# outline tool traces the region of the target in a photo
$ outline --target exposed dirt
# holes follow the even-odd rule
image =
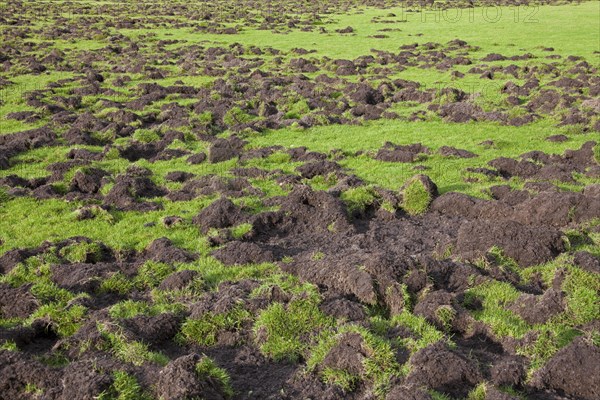
[[[597,66],[580,57],[555,54],[545,46],[510,54],[489,53],[458,38],[444,44],[416,38],[387,52],[376,48],[406,21],[388,9],[399,5],[414,15],[424,7],[471,7],[489,2],[378,1],[272,2],[249,0],[233,7],[222,2],[10,3],[1,5],[0,106],[13,101],[17,110],[0,118],[23,130],[0,135],[0,202],[25,200],[53,206],[47,221],[87,229],[87,236],[61,240],[48,237],[29,248],[9,248],[0,258],[0,400],[118,398],[117,371],[128,373],[150,397],[165,399],[231,399],[222,381],[196,369],[208,357],[229,374],[235,399],[433,399],[432,390],[459,399],[484,382],[487,400],[515,399],[510,390],[532,399],[600,399],[598,320],[573,323],[548,345],[548,359],[527,379],[534,358],[526,352],[535,345],[543,325],[574,317],[594,299],[586,286],[573,296],[572,281],[600,274],[600,261],[593,239],[600,216],[600,170],[597,141],[600,86]],[[466,144],[437,147],[405,142],[391,132],[389,141],[368,149],[313,151],[307,147],[255,146],[253,140],[283,127],[293,131],[328,125],[357,125],[379,119],[470,124],[486,121],[507,127],[529,125],[541,119],[557,127],[544,134],[548,147],[588,142],[561,155],[532,151],[515,158],[503,157],[503,140],[480,142],[486,152],[501,150],[493,161]],[[313,283],[319,312],[336,319],[332,329],[301,334],[304,348],[296,361],[274,361],[262,348],[267,333],[253,325],[269,306],[280,303],[289,315],[291,303],[312,296],[285,286]],[[325,38],[364,38],[360,26],[332,26],[341,10],[360,14],[365,4],[381,12],[369,23],[382,24],[369,53],[352,59],[332,58],[308,48],[285,49],[228,42],[225,38],[255,29],[276,35],[313,31]],[[477,182],[488,188],[477,198],[438,187],[427,175],[415,175],[429,198],[424,213],[410,216],[403,208],[406,186],[390,190],[356,176],[350,166],[357,159],[382,166],[427,173],[426,161],[468,163],[462,185]],[[316,342],[349,325],[366,329],[389,347],[406,375],[396,372],[376,390],[372,377],[377,350],[359,333],[341,333],[313,372],[304,368]],[[489,283],[506,284],[515,296],[498,307],[529,330],[519,338],[496,332],[479,314],[488,305],[471,291]],[[409,68],[443,73],[452,79],[443,89],[396,77]],[[425,335],[396,321],[407,315],[427,321],[422,324],[445,338],[414,348]],[[491,112],[485,94],[460,89],[464,77],[484,81],[499,100]],[[172,33],[180,29],[225,39],[189,42]],[[358,377],[350,390],[323,375],[332,371]],[[113,230],[124,241],[112,248],[91,238]],[[264,269],[299,282],[266,283]],[[523,7],[539,2],[501,0],[494,4]],[[200,323],[195,343],[184,336],[192,323]],[[17,232],[0,232],[0,246]],[[558,258],[556,271],[545,268]],[[38,238],[36,231],[17,233]],[[29,90],[26,77],[37,83]]]

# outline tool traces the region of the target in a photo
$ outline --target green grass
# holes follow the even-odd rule
[[[254,325],[254,332],[260,349],[262,353],[276,360],[288,360],[292,362],[298,362],[305,354],[312,337],[322,330],[332,326],[333,322],[332,318],[325,315],[320,311],[315,301],[310,299],[298,299],[290,302],[287,306],[281,303],[273,303],[259,314]]]
[[[398,340],[400,345],[409,349],[413,353],[441,340],[447,340],[443,333],[427,322],[424,317],[417,316],[408,311],[403,311],[402,313],[395,316],[389,321],[389,326],[394,327],[394,326],[408,329],[413,333],[414,337],[409,337]]]
[[[480,166],[498,157],[514,157],[529,151],[538,150],[554,154],[562,154],[565,149],[575,149],[593,138],[587,135],[571,135],[569,141],[562,143],[553,143],[545,140],[551,130],[556,133],[561,133],[565,128],[555,128],[547,121],[540,121],[521,127],[508,127],[489,122],[458,124],[437,121],[411,122],[391,120],[381,120],[366,123],[361,126],[321,126],[304,130],[282,129],[255,135],[249,139],[253,146],[281,145],[287,147],[305,146],[314,151],[328,152],[332,148],[339,148],[348,153],[354,153],[360,150],[376,151],[387,141],[402,144],[420,143],[435,150],[442,146],[455,144],[461,148],[477,153],[480,157],[468,159],[454,159],[434,155],[418,163],[430,168],[424,172],[436,183],[441,193],[452,191],[459,191],[482,197],[481,190],[503,181],[465,182],[463,169]],[[371,183],[396,190],[415,174],[412,164],[378,161],[367,155],[348,157],[340,161],[341,165],[350,169],[360,177]],[[478,144],[488,139],[496,142],[496,147],[486,148]]]
[[[225,395],[229,398],[233,397],[234,393],[231,383],[230,377],[226,371],[218,366],[213,360],[208,357],[204,356],[196,365],[196,373],[201,377],[205,379],[210,378],[216,381],[220,385],[222,390]]]
[[[374,393],[381,398],[387,390],[392,377],[400,374],[400,366],[397,362],[394,348],[388,340],[375,334],[363,326],[349,324],[338,327],[335,332],[324,331],[321,335],[318,342],[310,350],[310,355],[306,363],[306,370],[310,372],[319,371],[320,378],[326,383],[335,384],[346,392],[352,392],[359,382],[372,385]],[[348,334],[359,334],[362,340],[363,351],[369,356],[364,358],[363,363],[364,372],[360,375],[355,375],[344,369],[328,367],[322,368],[323,361],[334,347]]]
[[[18,348],[17,344],[12,340],[7,340],[0,344],[0,350],[15,351],[19,351]]]
[[[83,323],[87,312],[87,308],[81,305],[66,305],[62,303],[52,303],[43,305],[39,308],[28,318],[27,322],[31,323],[37,319],[41,319],[47,321],[51,324],[53,330],[61,337],[67,337],[72,335],[77,332]]]
[[[579,5],[541,6],[533,16],[532,11],[519,7],[522,14],[517,16],[517,23],[513,9],[502,6],[502,14],[496,23],[493,10],[479,8],[462,10],[460,17],[449,10],[447,19],[433,13],[423,17],[418,13],[407,13],[400,7],[394,7],[384,10],[364,7],[363,13],[336,14],[330,17],[336,22],[326,25],[329,32],[352,25],[357,35],[341,35],[334,33],[323,35],[316,32],[293,31],[283,35],[273,34],[269,31],[246,30],[241,34],[229,36],[194,32],[189,29],[170,29],[154,30],[159,39],[181,39],[194,43],[206,41],[227,45],[236,42],[245,45],[254,45],[258,43],[268,43],[275,48],[287,50],[300,46],[332,58],[354,58],[369,53],[372,48],[391,51],[397,50],[399,46],[417,41],[436,41],[444,43],[455,38],[459,38],[483,49],[478,52],[482,57],[491,52],[514,54],[523,54],[523,48],[542,55],[540,46],[553,46],[558,53],[579,55],[592,58],[594,49],[587,40],[595,34],[597,7],[593,2],[585,2]],[[370,22],[373,17],[386,15],[391,12],[397,15],[395,24],[374,24]],[[371,38],[380,28],[397,27],[402,31],[385,33],[390,37],[385,40]],[[144,30],[122,30],[123,34],[140,35]],[[577,21],[580,23],[565,25],[564,21]],[[489,18],[485,18],[483,14],[485,10],[489,11]],[[416,38],[416,33],[422,33],[424,37]],[[409,22],[401,22],[405,18]]]
[[[372,205],[376,201],[378,197],[377,193],[375,192],[374,188],[367,186],[358,186],[360,187],[352,188],[342,193],[341,198],[344,202],[350,213],[359,212],[364,212],[368,206]]]
[[[101,253],[102,249],[98,243],[94,243],[80,242],[82,243],[77,243],[63,247],[59,252],[60,256],[72,263],[80,263],[89,262],[93,263],[99,261],[101,257]]]
[[[175,302],[156,302],[152,303],[141,301],[125,300],[110,307],[109,313],[112,319],[126,319],[135,317],[139,315],[154,316],[164,313],[169,312],[177,313],[182,311],[186,308],[183,304]]]
[[[118,325],[109,324],[104,322],[97,322],[97,328],[105,342],[102,344],[101,349],[110,352],[121,361],[132,364],[136,366],[140,366],[147,362],[150,362],[165,366],[169,360],[166,356],[160,353],[151,351],[145,343],[133,340],[128,340]]]
[[[152,398],[149,394],[144,392],[137,380],[133,375],[121,370],[117,370],[112,373],[113,382],[110,388],[106,391],[100,394],[97,398],[99,400],[151,400]]]
[[[406,183],[402,194],[403,194],[402,208],[411,215],[419,215],[426,212],[432,200],[432,197],[423,184],[418,178],[414,178]]]
[[[496,281],[491,281],[467,290],[465,298],[465,304],[469,304],[478,298],[482,303],[482,309],[473,311],[472,314],[475,319],[482,321],[490,326],[494,334],[500,337],[510,336],[516,338],[522,338],[532,327],[506,307],[519,298],[521,293],[509,283]]]
[[[219,333],[226,331],[241,331],[245,323],[251,319],[252,315],[246,310],[241,307],[237,307],[232,310],[221,314],[217,314],[210,312],[203,314],[201,319],[187,319],[182,326],[179,341],[188,341],[203,346],[214,346],[217,342]]]
[[[253,313],[240,306],[228,312],[185,319],[177,339],[182,346],[215,346],[224,331],[246,332],[251,326],[253,338],[263,354],[275,360],[306,361],[306,371],[348,393],[369,385],[369,394],[382,399],[393,377],[409,374],[409,363],[400,366],[394,357],[400,348],[413,353],[441,340],[452,344],[450,333],[456,311],[443,305],[436,312],[440,329],[411,312],[414,300],[404,285],[404,310],[395,316],[375,306],[368,308],[369,320],[361,327],[332,319],[321,312],[319,288],[284,273],[273,263],[228,267],[211,257],[209,240],[192,223],[192,218],[219,195],[215,194],[180,203],[161,198],[162,210],[144,213],[103,210],[97,200],[42,200],[11,196],[0,187],[0,255],[13,248],[32,247],[77,236],[90,237],[92,243],[78,243],[28,259],[0,278],[0,282],[17,288],[26,284],[39,305],[29,318],[0,318],[0,327],[10,329],[42,319],[63,339],[75,334],[88,317],[88,310],[76,301],[82,296],[60,287],[52,281],[51,265],[66,261],[76,263],[100,261],[100,241],[117,252],[142,251],[156,238],[167,237],[177,246],[200,255],[196,261],[179,265],[145,262],[132,277],[119,271],[100,282],[100,292],[125,296],[142,292],[146,295],[114,303],[108,311],[113,321],[97,325],[102,337],[98,350],[109,352],[120,361],[138,366],[148,363],[165,364],[169,358],[151,350],[148,344],[127,338],[118,324],[123,319],[171,312],[182,313],[221,283],[249,279],[261,281],[249,299],[269,298],[275,289],[291,300],[273,304]],[[455,68],[466,76],[456,80],[449,71],[411,66],[386,77],[418,81],[423,89],[437,89],[436,101],[439,105],[454,100],[440,90],[452,86],[473,95],[472,101],[487,111],[503,110],[513,116],[522,115],[523,109],[511,109],[499,89],[509,80],[521,85],[526,79],[498,73],[492,82],[466,72],[488,54],[519,55],[530,51],[537,59],[493,62],[488,65],[540,68],[555,61],[560,69],[570,68],[572,63],[545,59],[544,46],[554,47],[557,54],[582,56],[597,65],[597,51],[588,38],[597,36],[598,3],[593,1],[559,6],[541,6],[535,9],[503,7],[499,21],[491,22],[483,17],[483,8],[462,9],[457,22],[436,18],[436,14],[407,13],[401,8],[376,9],[361,6],[350,11],[324,15],[312,33],[294,29],[284,34],[247,27],[238,35],[207,34],[196,29],[202,21],[189,28],[168,26],[181,17],[164,15],[146,27],[131,29],[108,28],[90,40],[47,39],[33,33],[25,40],[66,51],[69,64],[103,51],[117,33],[136,38],[150,33],[140,50],[145,56],[157,54],[158,40],[182,40],[166,47],[172,52],[186,51],[186,46],[268,45],[286,51],[299,47],[317,50],[304,58],[352,59],[373,53],[374,49],[397,53],[404,43],[447,42],[458,37],[479,48],[468,52],[473,64]],[[303,162],[293,162],[286,149],[302,146],[331,155],[344,169],[363,179],[368,185],[346,190],[340,195],[351,214],[359,214],[373,206],[394,213],[398,205],[384,201],[374,188],[380,186],[396,192],[403,187],[402,209],[415,216],[427,211],[431,197],[413,177],[418,163],[443,193],[457,191],[480,197],[489,197],[488,187],[506,183],[515,188],[523,188],[523,179],[503,180],[465,171],[470,167],[481,167],[497,157],[516,157],[533,149],[557,155],[597,137],[583,132],[581,126],[555,127],[563,111],[518,128],[489,122],[458,124],[445,122],[421,104],[406,101],[391,107],[402,119],[373,121],[355,125],[329,125],[322,116],[314,116],[324,125],[304,130],[298,123],[278,131],[238,132],[249,144],[248,149],[279,145],[285,148],[263,159],[189,165],[185,157],[159,162],[137,161],[135,165],[150,169],[154,183],[176,191],[184,185],[165,180],[166,173],[177,171],[232,177],[232,167],[255,167],[292,174]],[[480,304],[469,311],[473,319],[486,323],[497,338],[537,335],[537,340],[516,350],[530,359],[529,377],[578,335],[587,335],[598,344],[598,333],[578,329],[600,318],[600,278],[573,265],[569,253],[545,264],[522,269],[495,247],[489,253],[502,270],[519,275],[524,286],[539,275],[549,288],[558,270],[565,269],[565,310],[543,324],[530,325],[508,308],[523,292],[509,283],[492,280],[471,288],[465,293],[465,306]],[[9,112],[35,110],[26,105],[23,95],[74,74],[51,69],[40,75],[22,74],[18,65],[6,75],[14,84],[0,90],[0,136],[48,124],[51,115],[39,109],[42,120],[31,124],[4,118]],[[101,87],[118,91],[112,100],[126,102],[139,95],[138,84],[151,81],[168,87],[180,79],[186,85],[210,88],[216,77],[189,74],[167,54],[151,62],[170,75],[163,79],[148,80],[143,73],[130,74],[132,81],[113,89],[112,80],[122,74],[111,72],[112,62],[100,60],[93,65],[107,78]],[[11,158],[11,167],[0,171],[0,178],[15,174],[28,179],[49,176],[48,165],[64,161],[71,147],[62,142],[55,146],[29,150]],[[360,334],[367,356],[363,373],[358,375],[345,370],[321,365],[328,353],[347,332]],[[190,114],[190,124],[177,129],[185,136],[168,147],[206,153],[211,144],[198,139],[195,133],[214,130],[215,114]],[[375,160],[375,154],[387,140],[399,144],[423,143],[433,152],[414,163],[394,163]],[[263,203],[267,198],[287,195],[291,188],[268,177],[248,180],[266,196],[244,196],[233,201],[252,213],[275,209]],[[150,399],[130,371],[112,371],[113,384],[99,399]],[[136,129],[131,137],[116,138],[115,131],[93,132],[93,136],[126,148],[133,139],[145,143],[157,142],[170,128],[162,125],[143,130],[139,121],[130,124]],[[590,226],[567,232],[571,252],[584,249],[599,257],[600,237]],[[199,377],[217,381],[228,396],[235,398],[227,372],[206,356],[195,367]],[[266,109],[254,99],[247,99],[226,112],[225,122],[233,126],[263,119],[248,112],[250,108]],[[301,95],[279,100],[277,106],[286,118],[300,118],[315,111]],[[190,107],[199,100],[171,94],[136,113],[144,118],[162,114],[161,107],[172,102]],[[133,164],[120,156],[118,148],[112,148],[102,161],[92,163],[116,176]],[[179,290],[159,290],[160,283],[171,274],[187,269],[199,273],[189,285]],[[82,97],[82,109],[104,118],[117,108],[103,108],[104,94]],[[446,158],[436,153],[441,146],[455,146],[478,154],[472,159]],[[316,190],[328,190],[339,183],[333,174],[302,180]],[[274,56],[266,55],[261,70],[289,76],[290,72],[276,65]],[[561,189],[578,191],[595,180],[577,173],[577,184],[557,183]],[[254,228],[247,222],[229,229],[233,239],[243,239]],[[77,165],[53,186],[64,193],[75,173],[83,168]],[[81,82],[72,82],[55,89],[51,95],[68,96]],[[467,400],[485,399],[486,382],[470,391]],[[82,206],[92,206],[95,219],[80,221],[77,217]],[[181,216],[182,222],[167,229],[162,222],[166,216]],[[426,121],[409,122],[405,119],[417,111],[427,111]],[[551,134],[566,134],[568,142],[552,143],[544,139]],[[384,41],[371,37],[384,28],[395,28]],[[61,366],[68,361],[59,353],[55,361],[49,357],[46,364]],[[50,20],[35,20],[32,29],[48,29]],[[356,34],[340,35],[334,30],[352,25]],[[17,352],[16,343],[5,341],[0,348]],[[34,398],[40,390],[30,383],[25,391]],[[100,153],[104,146],[75,146]],[[392,24],[375,23],[372,18],[394,19]],[[484,259],[475,264],[485,271],[491,267]],[[98,5],[84,1],[90,16]],[[305,75],[313,80],[320,73],[335,75],[329,70]],[[398,329],[411,333],[398,338],[391,334]],[[376,86],[380,81],[367,74],[366,82]],[[330,149],[341,149],[342,159],[335,158]],[[282,54],[283,65],[297,54]],[[600,163],[600,145],[594,148],[595,159]],[[494,140],[494,147],[480,146],[484,140]],[[432,392],[433,399],[448,399],[444,394]],[[315,250],[313,259],[323,259],[325,254]],[[104,195],[114,186],[114,182],[101,189]],[[543,76],[542,89],[553,78]],[[328,34],[317,33],[320,26],[327,28]],[[255,57],[248,50],[242,58]],[[442,258],[452,256],[450,247]],[[66,129],[57,126],[59,136]],[[327,227],[335,234],[336,225]],[[355,75],[347,80],[359,82]]]

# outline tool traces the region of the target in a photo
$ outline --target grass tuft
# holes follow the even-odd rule
[[[297,363],[305,354],[310,341],[322,330],[333,326],[333,319],[325,315],[320,311],[316,302],[311,299],[298,299],[290,302],[287,306],[281,303],[274,303],[260,313],[254,325],[254,333],[262,353],[276,360],[286,360]]]
[[[402,208],[411,215],[419,215],[426,212],[432,200],[432,197],[423,184],[419,179],[411,179],[405,186],[403,192]]]
[[[234,393],[233,389],[231,385],[231,380],[229,374],[223,369],[218,366],[211,358],[204,356],[196,365],[196,372],[200,377],[211,378],[217,381],[221,387],[226,396],[229,398],[233,397]]]

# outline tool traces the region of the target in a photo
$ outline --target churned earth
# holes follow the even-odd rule
[[[599,9],[597,1],[468,1],[441,2],[336,0],[315,3],[292,0],[221,2],[0,2],[0,399],[360,399],[413,400],[598,399],[600,395],[600,79],[597,47]]]

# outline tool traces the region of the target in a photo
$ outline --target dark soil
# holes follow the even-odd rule
[[[433,399],[432,390],[454,398],[465,398],[472,389],[485,382],[487,400],[515,399],[509,389],[531,399],[600,399],[598,320],[573,323],[548,346],[548,360],[531,374],[532,357],[523,355],[538,339],[543,324],[574,318],[572,280],[600,275],[600,261],[595,243],[600,207],[598,148],[600,82],[597,65],[580,57],[546,53],[554,50],[543,45],[531,53],[488,54],[460,39],[438,44],[419,37],[388,52],[375,48],[388,34],[370,35],[375,49],[355,59],[331,59],[310,47],[287,50],[212,40],[191,43],[170,31],[189,30],[199,34],[234,35],[257,29],[283,35],[292,32],[321,32],[323,39],[364,35],[357,27],[332,27],[340,10],[360,13],[363,4],[381,11],[370,23],[387,25],[378,32],[402,31],[391,25],[405,22],[387,8],[400,5],[408,12],[490,5],[488,1],[383,1],[277,2],[245,1],[230,7],[219,2],[36,3],[9,2],[1,7],[0,106],[5,106],[4,90],[18,90],[17,111],[0,117],[24,129],[0,135],[0,204],[26,200],[50,208],[47,224],[67,224],[90,235],[62,240],[65,231],[43,239],[33,226],[28,232],[0,232],[0,248],[16,234],[38,242],[27,248],[6,248],[0,257],[0,399],[83,400],[117,396],[115,371],[126,371],[152,399],[228,399],[227,390],[217,378],[197,372],[196,365],[208,356],[229,374],[236,399]],[[488,122],[516,127],[542,120],[558,125],[545,134],[551,147],[589,137],[583,146],[554,155],[535,150],[516,157],[487,158],[477,152],[446,145],[434,149],[393,136],[379,148],[316,152],[306,147],[254,146],[253,139],[279,129],[307,130],[320,125],[358,125],[380,118],[453,124]],[[463,180],[452,191],[476,181],[486,189],[480,198],[439,188],[427,175],[417,175],[431,201],[426,212],[413,217],[402,208],[405,186],[387,190],[349,169],[355,157],[416,171],[433,170],[428,161],[469,163]],[[318,310],[335,321],[332,327],[302,335],[303,350],[297,361],[276,361],[261,351],[265,333],[253,325],[268,306],[308,300],[318,296]],[[341,333],[313,372],[304,367],[318,340],[335,335],[348,324],[366,330],[390,347],[398,364],[409,367],[407,376],[395,372],[379,397],[371,375],[375,351],[360,333]],[[487,306],[471,289],[501,281],[519,293],[500,307],[531,329],[521,339],[501,335],[477,315]],[[405,343],[422,339],[419,333],[394,321],[407,313],[421,318],[446,336],[415,351]],[[489,84],[502,101],[491,112],[460,84],[467,74]],[[408,69],[434,69],[452,80],[441,90],[396,77]],[[214,333],[214,344],[204,346],[183,337],[191,322],[204,322]],[[322,378],[325,371],[344,371],[359,378],[350,391]],[[166,356],[165,364],[153,359],[123,361],[142,348]],[[28,90],[12,82],[27,74],[44,85]],[[347,194],[365,188],[365,203],[351,209]],[[480,142],[486,153],[503,149],[502,140]],[[94,240],[114,229],[113,248]],[[102,44],[97,47],[55,45],[80,41]],[[34,205],[10,220],[24,219],[37,211]],[[293,291],[308,282],[315,293]],[[559,263],[548,280],[546,263]],[[538,2],[520,0],[518,7],[537,6]],[[140,229],[114,244],[139,224]],[[514,0],[494,3],[514,7]],[[235,233],[242,223],[249,232]],[[119,315],[119,306],[132,314]],[[186,84],[199,78],[204,84]]]

